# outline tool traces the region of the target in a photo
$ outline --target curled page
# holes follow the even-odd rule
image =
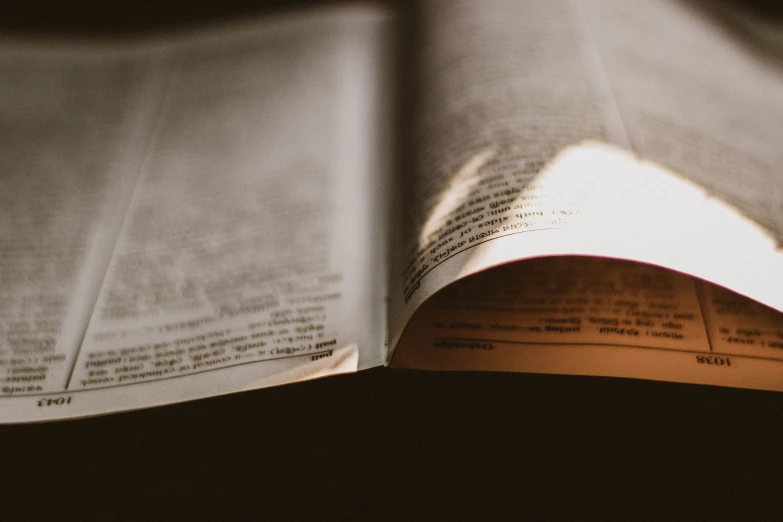
[[[392,275],[390,327],[396,363],[409,367],[510,370],[602,374],[781,389],[778,337],[783,331],[765,311],[752,321],[749,305],[725,305],[726,296],[681,274],[686,274],[720,285],[783,312],[783,252],[780,248],[783,190],[779,174],[783,150],[778,144],[783,125],[783,72],[777,63],[755,57],[705,15],[683,3],[665,0],[628,3],[609,0],[592,2],[434,1],[424,2],[420,13],[421,53],[415,76],[419,79],[418,106],[413,133],[417,150],[403,187],[405,233],[398,236]],[[486,276],[487,296],[463,299],[457,289],[433,304],[425,302],[449,284],[484,270],[513,261],[552,256],[589,256],[644,262],[644,278],[658,277],[655,265],[679,272],[663,276],[670,291],[658,304],[667,308],[679,303],[688,311],[663,311],[660,323],[640,324],[622,304],[606,313],[575,302],[572,316],[560,302],[525,318],[523,305],[513,302],[502,317],[481,311],[496,289],[519,284],[518,278],[565,278],[578,285],[606,285],[616,290],[613,300],[643,303],[654,298],[644,293],[655,288],[623,288],[623,269],[609,262],[606,275],[579,279],[580,265],[554,270],[505,270],[502,276]],[[693,369],[674,356],[672,342],[681,350],[745,358],[725,374]],[[528,349],[481,349],[491,339],[539,346]],[[513,325],[506,337],[493,336],[491,325]],[[574,348],[576,344],[610,346],[616,353]],[[629,326],[640,337],[628,343]],[[584,325],[596,318],[595,332]],[[680,314],[691,322],[663,316]],[[558,297],[582,300],[584,294]]]
[[[483,370],[613,376],[783,391],[783,314],[726,290],[679,273],[646,264],[592,257],[550,257],[509,264],[474,275],[448,287],[426,302],[412,319],[395,354],[394,365],[433,370]]]
[[[517,2],[494,0],[486,3],[428,1],[421,8],[418,106],[413,133],[416,144],[413,165],[402,184],[404,232],[398,234],[392,277],[390,328],[393,347],[416,308],[438,290],[457,279],[503,262],[545,255],[585,254],[635,260],[675,269],[727,287],[783,311],[780,271],[781,209],[783,190],[778,173],[782,150],[777,140],[783,126],[783,71],[773,63],[756,60],[706,19],[675,1],[640,2],[632,7],[620,2]],[[674,27],[690,44],[682,49],[677,39],[661,38],[661,28]],[[714,65],[725,58],[734,68]]]

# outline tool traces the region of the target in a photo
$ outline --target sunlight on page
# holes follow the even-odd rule
[[[526,188],[510,206],[503,229],[514,230],[562,229],[553,234],[536,234],[487,243],[485,247],[472,252],[461,268],[460,277],[512,259],[558,254],[574,254],[604,256],[651,263],[693,275],[739,292],[779,310],[783,310],[783,281],[770,276],[783,267],[783,256],[771,234],[736,209],[709,194],[698,186],[664,167],[639,159],[621,148],[596,142],[585,142],[562,151],[536,178],[532,188]],[[543,193],[542,203],[533,208],[526,206],[532,191]]]
[[[691,279],[690,275],[717,283],[781,310],[783,287],[773,276],[783,264],[783,258],[771,234],[736,209],[673,172],[609,144],[586,141],[563,150],[514,196],[495,201],[492,212],[470,213],[469,197],[481,200],[475,193],[461,196],[443,193],[449,207],[471,216],[456,227],[459,238],[438,243],[462,246],[439,259],[435,250],[428,259],[438,267],[428,278],[422,278],[414,302],[427,300],[409,323],[393,361],[394,366],[444,370],[486,370],[618,376],[777,390],[783,390],[783,314],[711,284]]]
[[[662,266],[718,284],[779,310],[783,310],[783,279],[769,277],[783,267],[783,256],[771,234],[737,210],[677,174],[658,165],[639,159],[620,147],[593,141],[586,141],[564,149],[531,180],[519,188],[509,187],[496,190],[485,184],[478,190],[451,193],[445,189],[436,207],[440,216],[427,221],[441,226],[420,239],[420,255],[412,262],[404,275],[403,292],[393,293],[392,338],[395,345],[405,324],[418,306],[437,291],[455,280],[509,261],[556,255],[588,255],[631,260]],[[460,212],[441,216],[442,209],[454,209]]]
[[[473,155],[452,178],[434,209],[429,216],[419,235],[419,245],[423,246],[433,241],[433,237],[440,233],[440,228],[458,208],[466,202],[471,192],[481,180],[480,171],[496,154],[495,149],[486,148]]]

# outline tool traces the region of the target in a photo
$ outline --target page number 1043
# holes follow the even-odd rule
[[[37,406],[41,407],[60,406],[71,403],[72,397],[68,396],[69,397],[49,398],[42,399],[37,402]]]

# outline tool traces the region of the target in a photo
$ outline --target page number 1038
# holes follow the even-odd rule
[[[719,366],[731,366],[732,362],[729,357],[709,356],[696,356],[696,363],[703,364]]]

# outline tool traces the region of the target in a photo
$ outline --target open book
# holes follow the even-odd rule
[[[517,1],[425,0],[403,22],[388,8],[369,5],[315,10],[218,28],[111,42],[47,42],[5,39],[0,52],[0,422],[19,422],[103,414],[270,386],[384,365],[437,370],[487,370],[619,376],[783,391],[783,107],[783,65],[734,36],[707,5],[673,0]]]

